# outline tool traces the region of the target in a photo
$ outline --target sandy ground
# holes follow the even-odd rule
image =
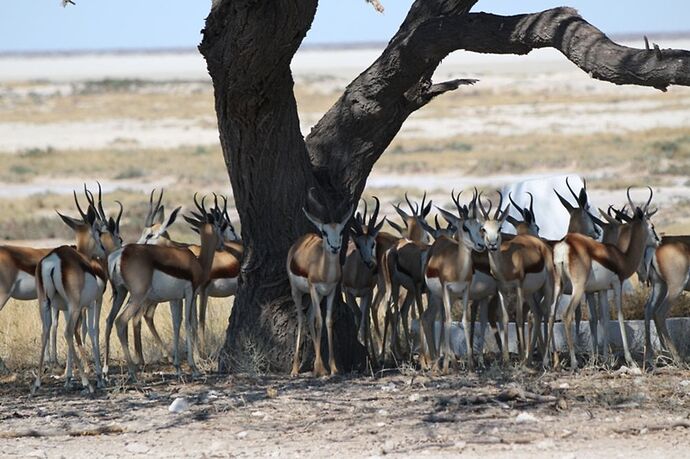
[[[440,377],[414,373],[394,373],[385,377],[348,376],[317,380],[306,375],[296,379],[268,376],[209,376],[205,381],[177,383],[170,373],[156,372],[147,374],[145,382],[133,387],[117,385],[92,397],[62,389],[62,381],[50,381],[35,397],[28,397],[29,375],[16,375],[0,383],[0,440],[3,457],[182,457],[195,456],[212,457],[257,456],[306,457],[348,456],[355,457],[404,457],[420,455],[517,458],[522,457],[686,457],[689,446],[690,371],[666,369],[650,375],[587,370],[577,374],[558,372],[543,374],[521,369],[500,370],[493,368],[479,376],[462,374]],[[169,413],[169,407],[176,398],[184,398],[187,408],[179,413]]]

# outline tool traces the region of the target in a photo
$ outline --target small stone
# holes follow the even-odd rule
[[[388,411],[384,409],[381,409],[377,411],[377,414],[380,416],[388,416],[389,412]]]
[[[409,401],[411,402],[415,402],[419,401],[420,397],[421,396],[417,393],[412,393],[408,398]]]
[[[649,431],[649,429],[645,427],[640,430],[640,435],[644,435],[648,433]]]
[[[551,439],[546,439],[541,441],[536,444],[537,448],[541,450],[550,449],[554,448],[555,446],[555,442]]]
[[[462,450],[467,446],[467,443],[464,441],[456,441],[453,446],[455,449]]]
[[[256,417],[263,417],[264,415],[265,414],[261,411],[255,411],[251,413],[251,416]]]
[[[147,445],[142,443],[138,443],[134,442],[136,443],[130,443],[125,446],[125,450],[129,453],[136,454],[146,454],[150,449],[151,448]]]
[[[570,385],[566,382],[562,383],[559,386],[560,389],[569,389],[570,387]]]
[[[247,431],[242,431],[238,433],[237,436],[238,439],[242,439],[247,437],[248,433]]]
[[[272,387],[268,387],[266,390],[266,394],[268,398],[274,398],[278,396],[278,391],[276,388]]]
[[[171,404],[168,409],[169,412],[174,413],[181,413],[185,411],[189,408],[189,402],[183,397],[177,397]]]
[[[684,380],[679,383],[681,387],[686,387],[690,386],[690,380]]]
[[[538,419],[533,415],[529,413],[525,412],[522,412],[516,417],[515,422],[518,423],[534,423],[538,422]]]
[[[381,386],[381,390],[385,392],[392,392],[397,391],[396,385],[393,382],[389,383],[389,384]]]

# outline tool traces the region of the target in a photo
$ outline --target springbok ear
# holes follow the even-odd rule
[[[554,192],[560,201],[561,203],[569,213],[572,213],[575,209],[575,207],[573,206],[563,197],[554,189]]]
[[[90,205],[87,212],[87,216],[86,221],[89,225],[93,226],[96,220],[96,214],[97,216],[95,209],[91,206]]]
[[[323,225],[323,223],[313,216],[304,208],[302,208],[303,212],[305,215],[314,226],[321,231],[321,229]]]
[[[62,214],[58,211],[56,209],[56,212],[67,226],[71,228],[73,230],[78,230],[76,229],[83,225],[83,223],[79,220]]]
[[[617,225],[621,222],[619,222],[614,218],[612,216],[605,212],[600,208],[598,208],[598,210],[600,214],[608,223],[609,224],[613,225]]]
[[[650,218],[657,213],[659,209],[658,208],[650,211],[647,211],[646,214],[647,218]]]
[[[517,228],[520,223],[522,223],[512,216],[509,215],[507,218],[507,221],[513,226],[517,229]]]
[[[387,221],[390,226],[395,230],[402,236],[404,233],[404,232],[403,228],[391,220],[388,220],[386,216],[383,221]]]
[[[581,208],[583,208],[583,209],[587,207],[588,198],[587,197],[586,189],[583,187],[580,192],[578,200],[578,202]]]
[[[370,236],[374,236],[378,235],[378,234],[382,228],[385,222],[385,220],[381,220],[374,228],[372,232],[371,231]]]
[[[438,211],[440,212],[442,217],[449,223],[457,228],[459,228],[462,226],[463,222],[461,219],[449,212],[444,209],[437,207]]]
[[[430,213],[432,205],[432,201],[430,200],[428,204],[422,209],[420,217],[423,218],[425,218]]]
[[[401,209],[399,205],[394,205],[394,208],[398,214],[403,220],[407,226],[406,220],[410,218],[410,215],[409,215],[404,211]]]
[[[169,216],[165,222],[161,226],[161,232],[162,232],[168,229],[175,221],[180,210],[181,210],[181,206],[178,206]]]

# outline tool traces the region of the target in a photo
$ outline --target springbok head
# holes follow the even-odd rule
[[[469,206],[460,204],[459,200],[461,192],[456,196],[451,190],[451,197],[456,207],[458,216],[439,207],[437,208],[443,217],[452,227],[456,228],[456,236],[457,240],[474,250],[480,252],[484,251],[486,247],[483,236],[481,231],[482,225],[476,218],[475,212],[470,209],[475,209],[475,205],[477,197],[476,191]]]
[[[530,198],[529,207],[521,207],[512,199],[512,193],[509,193],[509,199],[512,205],[521,215],[522,221],[520,221],[510,215],[507,217],[507,221],[514,226],[518,235],[523,234],[529,234],[537,237],[540,229],[536,222],[533,207],[533,193],[527,192]]]
[[[324,249],[332,254],[337,254],[341,251],[343,231],[346,227],[354,211],[354,205],[350,206],[345,212],[341,211],[345,203],[338,206],[335,210],[326,206],[314,195],[316,189],[312,188],[308,191],[307,198],[307,206],[309,210],[305,207],[302,210],[307,218],[318,230],[323,242]]]
[[[122,246],[123,242],[120,232],[120,222],[123,211],[123,206],[121,202],[115,201],[119,206],[119,211],[116,218],[108,217],[103,207],[102,196],[102,191],[101,184],[97,181],[98,189],[98,200],[96,204],[93,194],[84,185],[84,191],[90,206],[96,209],[98,225],[96,226],[100,240],[105,250],[110,253],[118,249]]]
[[[410,210],[410,214],[400,208],[399,204],[394,206],[396,211],[402,219],[405,226],[404,230],[401,226],[389,221],[389,224],[403,236],[413,241],[429,244],[430,240],[430,236],[424,229],[422,223],[428,215],[432,206],[432,201],[426,202],[426,191],[422,199],[421,204],[411,202],[406,192],[405,198]]]
[[[576,194],[569,184],[568,177],[566,177],[566,184],[570,192],[576,200],[577,206],[574,206],[554,189],[554,192],[568,212],[570,216],[568,231],[570,233],[577,233],[584,234],[595,239],[600,239],[602,234],[601,229],[605,224],[604,222],[589,212],[589,206],[586,188],[586,181],[578,194]]]
[[[660,240],[651,221],[651,217],[657,213],[658,209],[651,210],[649,209],[653,196],[653,191],[651,187],[647,186],[649,193],[649,197],[645,205],[641,207],[634,204],[630,195],[630,191],[632,187],[628,187],[626,194],[627,194],[628,203],[633,211],[633,216],[631,219],[631,223],[633,223],[637,220],[641,220],[645,229],[647,237],[644,245],[649,248],[656,247],[660,244]]]
[[[445,227],[442,226],[439,220],[439,215],[437,214],[434,218],[434,226],[429,225],[425,220],[420,221],[421,224],[426,232],[432,236],[434,240],[436,240],[442,237],[453,238],[457,235],[457,228],[451,223],[447,220],[447,226]]]
[[[510,204],[508,204],[504,210],[501,209],[503,202],[503,194],[498,190],[499,198],[499,202],[492,218],[491,215],[492,203],[489,199],[489,209],[487,210],[482,203],[481,194],[478,199],[479,206],[483,220],[482,226],[480,230],[486,246],[489,251],[496,251],[500,249],[502,238],[502,227],[506,220],[509,212]]]
[[[170,213],[166,219],[164,205],[161,204],[164,191],[162,188],[157,200],[154,201],[155,189],[153,189],[150,195],[148,212],[145,218],[144,228],[140,237],[136,244],[142,244],[153,245],[158,243],[161,238],[168,238],[168,229],[174,223],[182,206],[179,206]]]
[[[198,200],[196,192],[193,199],[198,212],[191,212],[191,216],[184,215],[183,218],[190,224],[192,229],[200,235],[202,245],[215,250],[213,251],[222,249],[224,241],[225,227],[224,217],[221,209],[217,205],[217,199],[215,208],[207,210],[205,206],[205,201],[207,196],[203,196],[200,203]]]
[[[372,268],[376,267],[376,237],[384,224],[385,220],[376,221],[380,210],[380,201],[375,195],[373,198],[376,204],[374,211],[367,222],[367,204],[364,200],[364,209],[361,215],[358,211],[355,216],[351,226],[351,237],[357,248],[362,260],[367,267]]]
[[[101,240],[100,235],[102,225],[98,218],[98,215],[95,207],[89,204],[85,213],[78,200],[76,190],[73,193],[76,206],[81,218],[74,218],[63,214],[56,210],[57,213],[63,221],[69,227],[74,231],[76,239],[76,246],[78,251],[92,257],[104,257],[106,252]]]

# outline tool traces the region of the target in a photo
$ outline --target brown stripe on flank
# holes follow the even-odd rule
[[[290,263],[290,271],[295,275],[301,277],[307,278],[308,274],[307,270],[302,267],[298,264],[296,262],[294,258],[293,258]]]

